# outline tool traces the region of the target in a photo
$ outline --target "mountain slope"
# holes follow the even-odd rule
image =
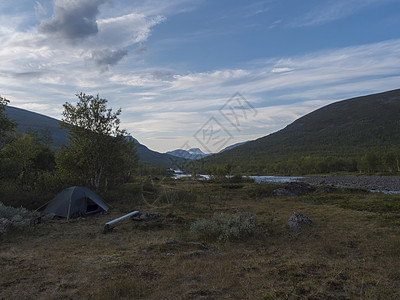
[[[40,114],[36,113],[30,111],[9,106],[6,106],[6,113],[9,117],[17,122],[18,126],[18,130],[20,133],[24,133],[28,132],[29,128],[40,133],[43,129],[47,128],[53,140],[53,147],[59,147],[64,144],[68,144],[68,132],[59,128],[60,121],[56,119]],[[135,140],[137,152],[140,162],[165,167],[171,167],[177,163],[182,163],[183,159],[178,158],[165,154],[156,152],[149,149]]]
[[[135,144],[137,153],[139,157],[139,161],[142,163],[153,164],[151,165],[161,166],[167,168],[178,168],[178,166],[186,161],[184,158],[178,157],[168,154],[164,153],[160,153],[149,149],[145,145],[141,144],[135,139]]]
[[[42,130],[47,129],[53,139],[53,146],[58,147],[64,144],[68,143],[68,135],[67,130],[60,129],[59,125],[60,121],[56,119],[40,114],[10,106],[6,106],[6,113],[9,117],[17,122],[18,126],[18,131],[22,133],[26,133],[29,129],[36,131],[40,134]]]
[[[236,147],[246,144],[249,141],[244,141],[246,142],[239,142],[232,145],[226,147],[218,152],[219,153],[221,153],[225,151],[230,150]]]
[[[298,119],[279,131],[216,155],[211,159],[209,163],[225,163],[229,161],[244,165],[244,163],[249,161],[267,164],[288,159],[299,159],[306,156],[356,158],[370,151],[385,152],[400,146],[400,89],[391,91],[339,101],[321,108]]]

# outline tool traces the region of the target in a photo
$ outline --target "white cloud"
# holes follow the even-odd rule
[[[143,14],[138,14],[132,13],[129,14],[113,18],[104,19],[98,20],[99,33],[96,42],[102,45],[109,45],[115,47],[125,47],[130,45],[146,41],[150,34],[152,27],[166,21],[165,17],[159,15],[154,17],[148,17]]]
[[[271,25],[267,28],[272,29],[276,28],[280,23],[281,25],[282,21],[281,19],[277,20],[276,19],[273,23],[272,21]]]
[[[175,133],[182,130],[182,125],[184,122],[187,126],[184,131],[189,131],[197,129],[201,124],[199,120],[205,118],[201,113],[195,112],[183,112],[179,111],[173,112],[168,112],[157,111],[145,113],[143,120],[139,120],[135,122],[130,122],[138,132],[160,132],[160,128],[162,128],[162,132],[167,133]]]
[[[292,68],[284,67],[277,67],[275,68],[274,68],[270,71],[273,73],[280,73],[293,71],[293,69]]]
[[[217,70],[212,72],[204,73],[194,73],[186,75],[175,75],[172,84],[171,88],[177,90],[182,90],[191,89],[197,86],[202,88],[201,90],[208,92],[209,90],[205,88],[215,88],[220,85],[227,84],[231,81],[242,79],[249,75],[249,71],[240,69],[229,70],[228,68],[224,70]]]
[[[38,19],[42,18],[42,17],[47,15],[47,10],[40,2],[36,1],[34,6],[36,18]]]

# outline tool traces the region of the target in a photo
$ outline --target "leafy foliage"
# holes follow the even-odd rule
[[[126,134],[126,131],[119,128],[120,120],[118,118],[121,112],[121,108],[114,113],[106,105],[108,101],[105,99],[99,98],[99,94],[95,97],[91,95],[87,95],[84,93],[80,93],[75,95],[78,97],[79,101],[76,105],[66,102],[63,106],[64,107],[63,118],[64,123],[62,125],[71,131],[70,135],[76,139],[80,138],[83,134],[94,133],[110,136],[117,136]]]
[[[106,106],[108,100],[82,93],[75,95],[79,98],[79,102],[75,105],[68,102],[64,104],[63,121],[62,126],[68,129],[70,144],[62,147],[57,157],[57,165],[59,166],[62,177],[74,181],[91,186],[97,190],[105,189],[111,184],[123,181],[130,176],[137,163],[137,159],[133,140],[125,137],[127,135],[126,131],[119,128],[120,121],[119,117],[121,109],[114,112]]]
[[[15,122],[8,117],[5,113],[6,107],[9,103],[10,101],[0,96],[0,149],[3,145],[3,144],[7,138],[9,138],[11,133],[15,130],[16,124]]]
[[[56,174],[55,156],[53,151],[45,142],[48,138],[41,136],[36,132],[32,132],[31,135],[27,134],[19,135],[8,141],[0,151],[0,198],[6,205],[20,205],[30,208],[36,208],[40,205],[48,201],[51,194],[58,191],[61,187],[62,183]]]
[[[4,177],[11,179],[19,180],[23,189],[28,185],[34,182],[27,182],[27,180],[32,174],[36,176],[39,171],[50,171],[55,169],[55,163],[54,154],[48,146],[42,144],[35,136],[24,134],[23,136],[17,137],[11,142],[7,144],[1,149],[0,153],[3,162],[2,169],[2,173]]]

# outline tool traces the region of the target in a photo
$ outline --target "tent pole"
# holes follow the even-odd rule
[[[49,204],[52,200],[49,200],[48,202],[42,205],[38,208],[34,211],[39,211],[41,209],[45,206]]]
[[[71,206],[71,202],[72,202],[70,198],[69,203],[67,216],[67,220],[69,221],[70,213]]]

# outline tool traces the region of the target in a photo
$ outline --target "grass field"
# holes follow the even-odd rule
[[[113,207],[108,215],[100,215],[70,220],[51,220],[33,227],[13,230],[0,236],[0,299],[281,299],[400,299],[400,197],[351,190],[286,197],[275,197],[270,193],[275,186],[254,184],[167,183],[141,188],[134,184],[107,199]],[[219,240],[198,235],[190,229],[194,221],[209,219],[216,213],[233,214],[238,211],[252,212],[256,217],[260,230],[247,238]],[[134,210],[162,215],[160,217],[140,222],[128,219],[118,224],[111,232],[103,233],[104,223]],[[312,226],[304,227],[299,233],[291,232],[285,225],[292,212],[301,212],[312,220]]]

